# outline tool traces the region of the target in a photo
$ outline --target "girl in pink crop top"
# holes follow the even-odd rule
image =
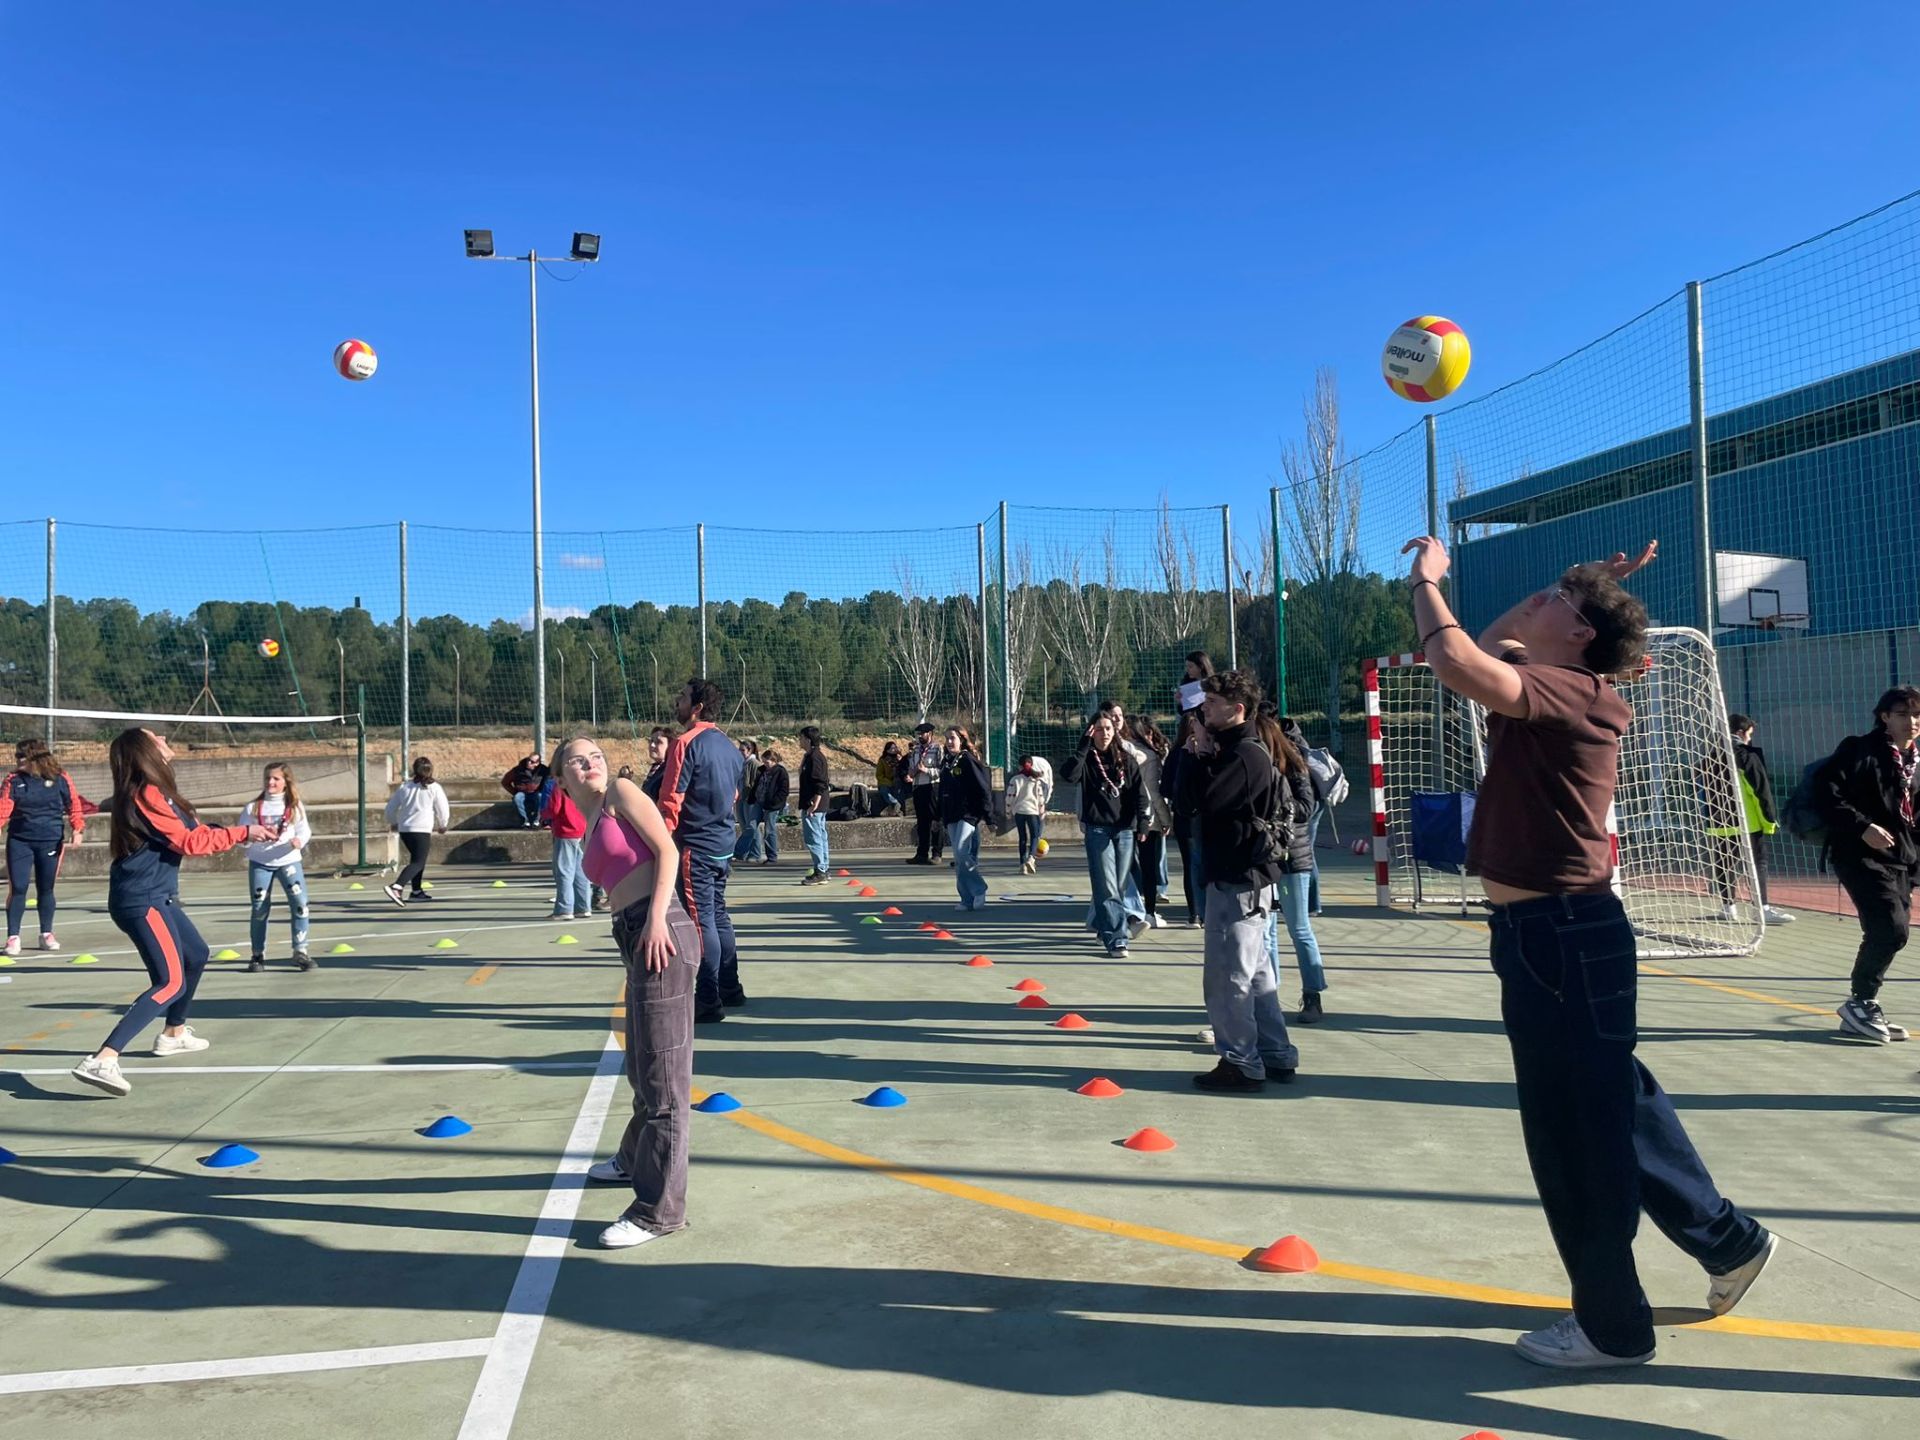
[[[586,844],[582,866],[590,881],[609,893],[637,869],[653,860],[653,852],[633,826],[623,816],[612,814],[604,805]]]

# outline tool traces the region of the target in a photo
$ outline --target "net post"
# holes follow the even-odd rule
[[[986,765],[991,769],[992,757],[990,709],[990,641],[987,605],[988,598],[985,531],[985,523],[976,523],[977,561],[977,580],[980,638],[979,691],[981,740]]]
[[[1379,691],[1379,659],[1370,659],[1363,662],[1361,676],[1366,718],[1373,864],[1375,874],[1376,904],[1383,908],[1391,908],[1392,899],[1388,854],[1384,760]]]
[[[1007,506],[1004,500],[998,503],[999,571],[1001,621],[1001,644],[1000,663],[1003,703],[1002,735],[1002,764],[1010,769],[1013,762],[1013,743],[1016,727],[1012,698],[1010,642],[1010,609]]]
[[[1270,489],[1270,533],[1274,580],[1275,666],[1275,701],[1282,713],[1288,713],[1287,682],[1286,585],[1281,545],[1279,488],[1273,485]]]
[[[1237,669],[1237,644],[1235,604],[1234,568],[1229,505],[1222,504],[1221,509],[1224,590],[1226,611],[1227,669]]]
[[[1703,285],[1697,281],[1688,281],[1686,287],[1690,408],[1691,474],[1695,531],[1694,581],[1702,632],[1711,638],[1718,626],[1710,519],[1707,428],[1704,371]]]
[[[57,521],[50,516],[46,522],[46,610],[45,614],[46,668],[46,704],[50,712],[57,707],[57,660],[56,575],[55,558]],[[50,750],[55,742],[55,717],[50,713],[45,720],[45,737]]]
[[[400,745],[402,766],[408,764],[411,754],[410,733],[411,698],[410,669],[410,651],[411,647],[408,578],[408,526],[404,519],[398,522],[400,666]]]
[[[365,712],[365,687],[363,682],[357,686],[356,737],[356,768],[358,801],[356,825],[357,837],[357,869],[367,869],[367,829],[366,814],[367,790]]]
[[[1436,417],[1430,413],[1424,417],[1426,506],[1426,534],[1433,537],[1440,536],[1438,485],[1438,450]],[[1432,782],[1435,790],[1445,789],[1444,741],[1445,731],[1444,707],[1436,705],[1432,721]],[[1465,914],[1465,895],[1463,890],[1462,910]]]
[[[704,523],[697,523],[696,528],[697,593],[699,617],[699,639],[700,673],[704,678],[708,671],[708,647],[706,585],[706,551]]]

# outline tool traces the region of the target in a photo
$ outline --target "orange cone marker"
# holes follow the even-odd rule
[[[1255,1254],[1250,1261],[1252,1269],[1272,1273],[1306,1273],[1317,1269],[1321,1260],[1311,1245],[1296,1235],[1287,1235]]]
[[[1091,1028],[1091,1022],[1087,1020],[1076,1012],[1069,1012],[1053,1023],[1054,1028],[1073,1030]]]
[[[1123,1089],[1106,1077],[1100,1076],[1091,1079],[1076,1089],[1077,1094],[1091,1098],[1110,1098],[1119,1096],[1125,1093]]]
[[[1028,994],[1017,1002],[1017,1008],[1027,1009],[1048,1008],[1049,1003],[1039,995]]]
[[[836,875],[841,878],[845,878],[850,876],[851,872],[844,868],[842,868],[836,871]]]
[[[1024,978],[1011,987],[1017,991],[1033,993],[1043,992],[1046,988],[1044,984],[1033,978]]]
[[[869,885],[867,886],[862,886],[858,892],[860,898],[873,898],[877,896],[877,890],[873,887]]]
[[[1122,1142],[1124,1148],[1139,1151],[1165,1151],[1175,1148],[1175,1142],[1154,1127],[1147,1127],[1140,1130]]]
[[[924,921],[919,924],[918,929],[923,932],[929,932],[938,930],[938,926],[932,922],[928,921]]]
[[[975,968],[983,968],[992,966],[994,962],[984,955],[975,955],[963,963],[968,967]]]
[[[883,916],[892,917],[900,917],[903,913],[898,907],[892,906],[888,906],[881,912]]]
[[[948,930],[936,928],[934,932],[934,938],[941,940],[952,940],[955,938]]]

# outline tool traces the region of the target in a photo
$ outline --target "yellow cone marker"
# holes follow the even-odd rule
[[[346,954],[355,953],[355,949],[349,944],[343,941],[337,943],[331,947],[330,953],[335,954]]]
[[[574,935],[562,933],[552,943],[560,945],[573,945],[579,943]]]
[[[238,952],[230,948],[223,948],[212,957],[216,961],[225,961],[236,960],[241,958]]]
[[[90,965],[99,963],[98,957],[90,953],[83,953],[74,957],[69,963],[73,965]],[[6,963],[12,963],[9,959]]]
[[[458,948],[458,943],[450,937],[443,937],[434,943],[433,949],[449,949]]]
[[[503,880],[497,879],[492,883],[490,888],[507,888],[507,883]]]
[[[351,891],[365,890],[365,887],[363,883],[355,881],[350,883],[347,888]]]

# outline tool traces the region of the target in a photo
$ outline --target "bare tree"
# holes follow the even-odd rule
[[[924,721],[932,710],[945,662],[945,624],[940,603],[917,593],[912,565],[902,560],[895,566],[902,608],[896,620],[893,658],[914,697],[919,719]]]
[[[1021,704],[1032,669],[1045,619],[1045,591],[1034,584],[1032,554],[1029,546],[1023,543],[1015,549],[1010,569],[1004,641],[1008,672],[1006,705],[1013,729],[1017,730]]]
[[[1156,528],[1153,559],[1132,608],[1130,629],[1136,645],[1144,651],[1181,645],[1197,632],[1206,603],[1195,541],[1184,521],[1176,521],[1168,496],[1162,494]]]
[[[1342,670],[1347,657],[1352,609],[1342,594],[1343,582],[1358,574],[1362,477],[1358,465],[1349,461],[1341,431],[1337,377],[1331,368],[1321,367],[1316,373],[1313,390],[1303,404],[1304,434],[1302,443],[1283,446],[1281,461],[1291,495],[1283,512],[1296,578],[1316,594],[1320,634],[1328,667],[1326,709],[1331,748],[1338,754],[1344,749],[1340,722]]]
[[[1110,524],[1101,537],[1097,577],[1080,550],[1057,550],[1052,561],[1057,576],[1047,587],[1047,622],[1059,648],[1063,667],[1082,692],[1087,714],[1094,710],[1101,680],[1110,672],[1115,655],[1115,644],[1125,602],[1120,590],[1121,577],[1116,539]]]
[[[961,576],[954,583],[955,596],[944,606],[951,633],[951,648],[953,659],[954,708],[956,716],[978,719],[978,703],[980,694],[981,652],[980,613],[976,599],[966,591],[967,579]]]

